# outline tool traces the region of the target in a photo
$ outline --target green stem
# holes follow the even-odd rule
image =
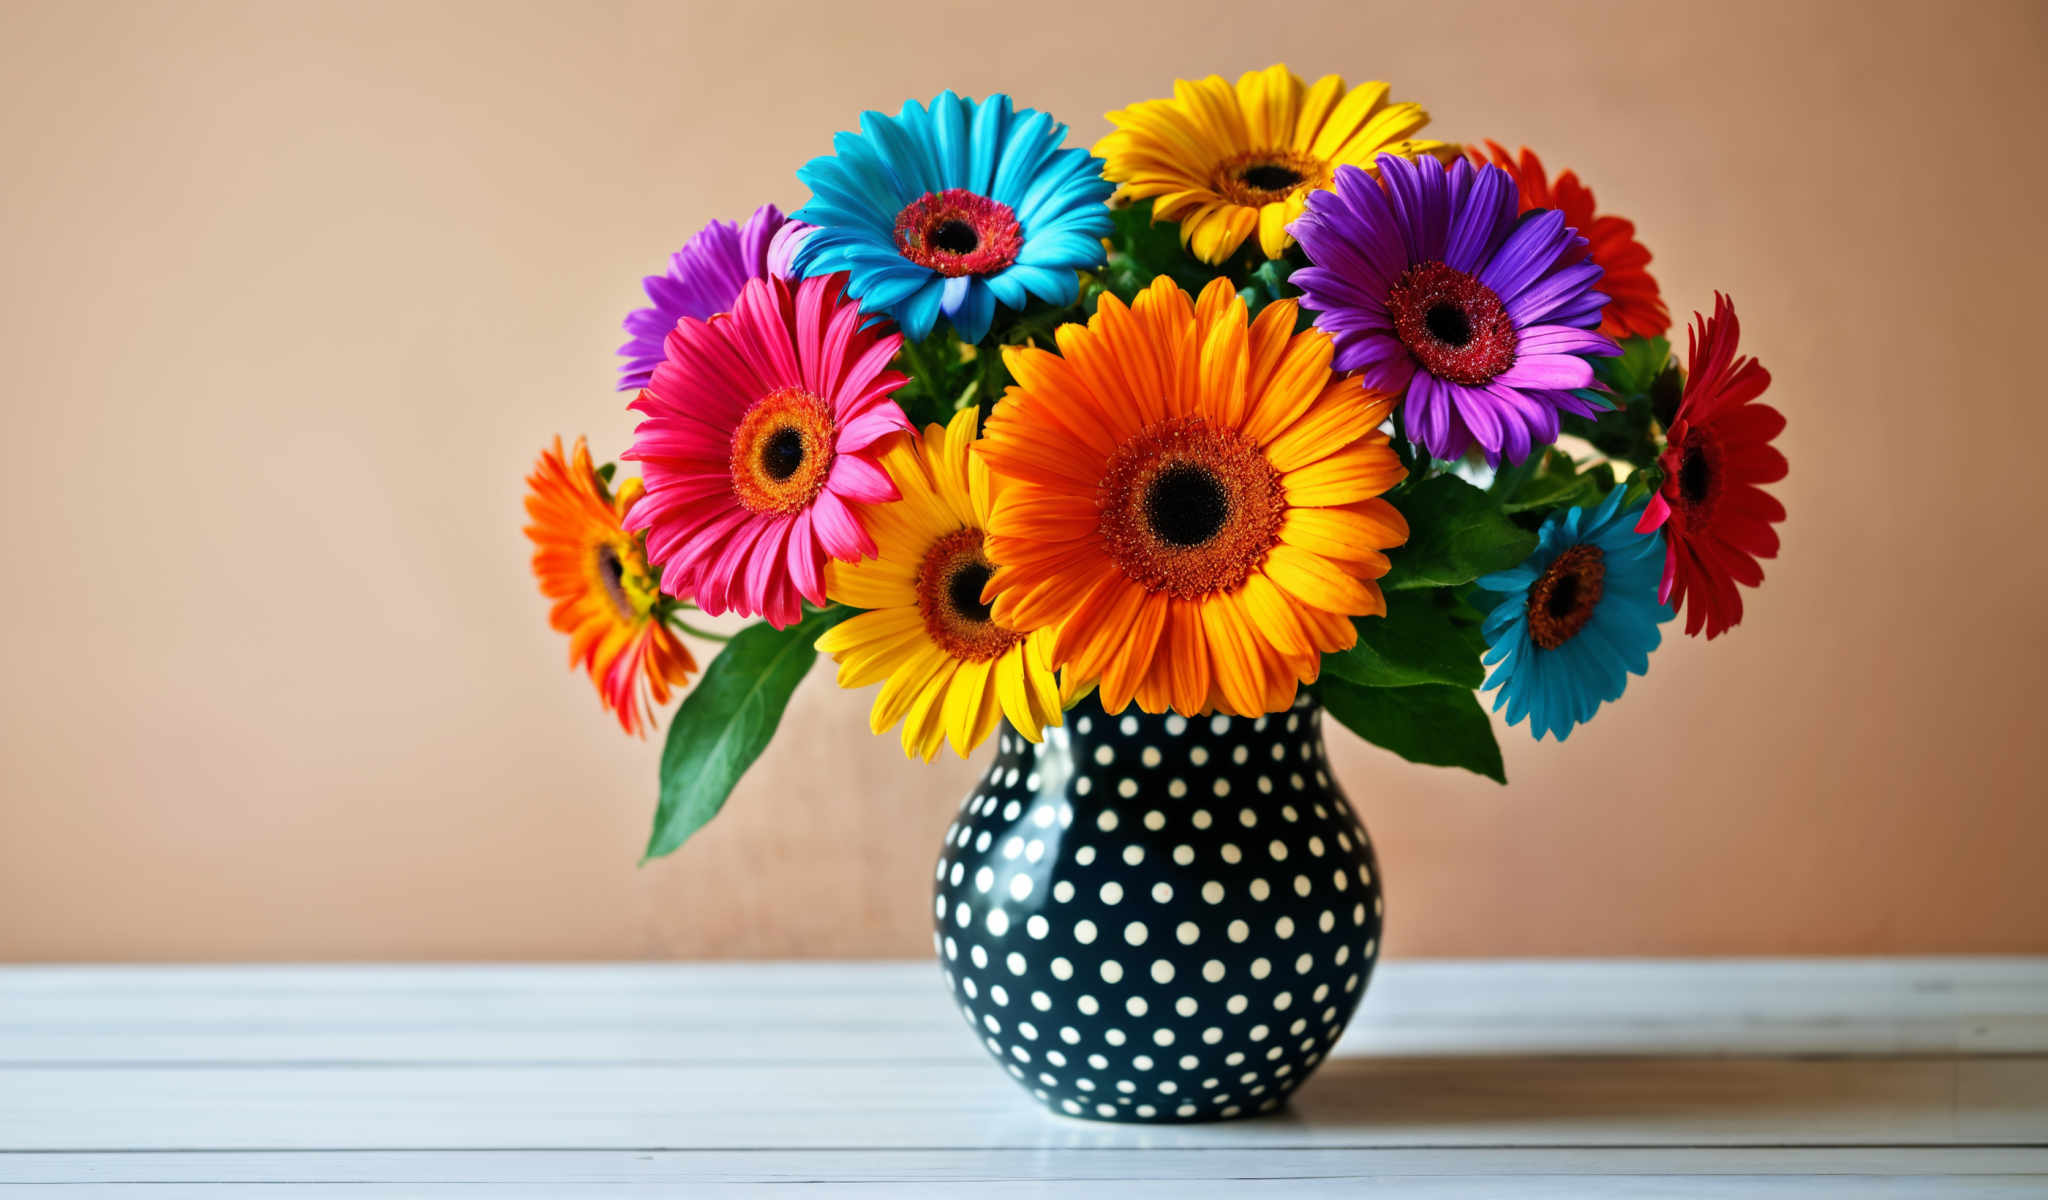
[[[678,632],[709,641],[721,643],[729,642],[732,637],[702,629],[692,625],[672,613],[666,619],[668,624]]]

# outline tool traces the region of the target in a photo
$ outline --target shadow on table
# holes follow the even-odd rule
[[[1475,1143],[1533,1132],[1547,1139],[1568,1138],[1576,1128],[1593,1141],[1610,1142],[1680,1130],[1727,1140],[1781,1141],[1794,1129],[1802,1140],[1911,1135],[1909,1114],[1945,1112],[1955,1084],[1954,1063],[1944,1059],[1557,1057],[1478,1056],[1434,1058],[1341,1057],[1326,1062],[1272,1121],[1323,1130],[1347,1128],[1387,1131],[1456,1130]]]

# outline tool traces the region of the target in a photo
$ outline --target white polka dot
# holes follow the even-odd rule
[[[1225,843],[1220,850],[1221,856],[1226,863],[1235,864],[1242,860],[1242,852],[1235,844]]]
[[[1077,723],[1076,728],[1079,733],[1085,735],[1092,731],[1092,717],[1083,715]]]
[[[1162,829],[1166,822],[1165,814],[1158,810],[1151,810],[1146,813],[1143,819],[1143,823],[1148,830],[1156,831]]]
[[[1099,814],[1096,822],[1098,829],[1104,832],[1112,832],[1118,825],[1118,813],[1112,809],[1106,809]]]
[[[1146,746],[1141,753],[1141,763],[1148,768],[1155,768],[1161,765],[1163,758],[1161,751],[1155,746]]]
[[[1070,901],[1075,893],[1075,887],[1070,881],[1062,880],[1056,883],[1053,889],[1053,897],[1058,902],[1064,903]]]
[[[1288,856],[1288,848],[1282,840],[1275,839],[1269,843],[1268,851],[1271,857],[1276,861],[1284,861]]]
[[[1125,847],[1122,857],[1127,865],[1135,866],[1140,864],[1145,856],[1145,849],[1140,845],[1133,843]]]
[[[1127,799],[1134,797],[1138,794],[1139,784],[1134,778],[1126,777],[1118,782],[1117,789],[1120,796]]]
[[[1263,980],[1271,974],[1271,961],[1263,956],[1255,959],[1251,965],[1250,972],[1253,978]]]
[[[1233,764],[1244,765],[1249,759],[1249,748],[1243,745],[1239,745],[1233,750],[1232,757]]]
[[[1234,943],[1243,943],[1249,936],[1249,926],[1243,919],[1237,919],[1231,921],[1227,927],[1226,934],[1230,941]]]
[[[1177,737],[1183,735],[1186,731],[1188,724],[1185,718],[1176,713],[1168,716],[1165,721],[1165,728],[1169,734]]]
[[[1199,767],[1205,765],[1209,758],[1209,751],[1203,746],[1197,745],[1191,748],[1189,756],[1192,764]]]
[[[1292,997],[1291,993],[1282,991],[1276,995],[1273,1002],[1275,1009],[1283,1011],[1289,1008],[1292,1003]]]
[[[1295,930],[1294,922],[1291,917],[1283,916],[1276,920],[1274,928],[1277,936],[1283,939],[1291,938]]]
[[[1197,1106],[1191,1103],[1184,1103],[1176,1107],[1176,1116],[1185,1117],[1194,1116],[1198,1111]],[[1070,1101],[1065,1101],[1067,1105],[1071,1106],[1073,1112],[1079,1112],[1079,1106]]]
[[[1266,1025],[1260,1024],[1254,1026],[1249,1032],[1250,1039],[1254,1041],[1264,1041],[1270,1034],[1270,1028]]]
[[[1298,974],[1306,974],[1313,968],[1314,959],[1312,954],[1305,952],[1298,956],[1295,962],[1295,968]]]
[[[1191,1017],[1198,1011],[1199,1005],[1195,998],[1191,996],[1182,996],[1175,1003],[1176,1012],[1183,1017]]]
[[[1269,882],[1262,878],[1255,878],[1248,884],[1248,889],[1254,900],[1263,901],[1269,898],[1271,890]]]
[[[1158,903],[1168,903],[1172,898],[1173,890],[1170,884],[1162,881],[1154,884],[1151,893],[1152,899]]]
[[[1176,865],[1185,866],[1191,865],[1195,858],[1195,852],[1192,846],[1184,844],[1175,847],[1171,854]]]
[[[1123,977],[1123,970],[1120,963],[1112,959],[1105,959],[1099,967],[1100,976],[1105,982],[1113,984],[1120,982]]]
[[[955,909],[955,920],[957,925],[964,928],[969,924],[972,918],[971,907],[964,901],[959,901]]]
[[[991,868],[984,866],[977,870],[975,877],[975,886],[977,890],[985,893],[989,891],[993,885],[994,879],[994,873]]]
[[[1131,1016],[1138,1017],[1144,1016],[1148,1010],[1147,1000],[1140,996],[1132,996],[1126,1002],[1126,1010]]]
[[[1020,873],[1012,876],[1009,886],[1009,893],[1014,900],[1022,901],[1029,897],[1033,889],[1034,885],[1032,878],[1028,875]]]
[[[1309,895],[1312,889],[1311,881],[1305,874],[1297,874],[1294,879],[1294,889],[1298,896],[1305,897]]]
[[[1025,857],[1028,862],[1035,863],[1041,860],[1045,852],[1044,842],[1033,838],[1025,847]]]
[[[1148,1055],[1140,1054],[1133,1057],[1132,1062],[1134,1069],[1141,1071],[1149,1071],[1154,1065],[1154,1060]]]
[[[1115,1028],[1110,1028],[1104,1032],[1104,1039],[1110,1046],[1122,1046],[1126,1040],[1126,1036],[1122,1030]],[[1107,1059],[1102,1059],[1098,1067],[1106,1065]],[[1091,1056],[1092,1063],[1101,1056]]]
[[[1161,1027],[1154,1032],[1153,1040],[1156,1045],[1163,1047],[1172,1045],[1176,1039],[1172,1029]]]
[[[1231,727],[1231,719],[1226,715],[1219,714],[1211,717],[1210,728],[1212,733],[1218,735],[1226,734]]]
[[[1259,793],[1269,795],[1273,790],[1273,785],[1269,776],[1261,775],[1257,777],[1256,785]]]
[[[1333,912],[1326,909],[1320,915],[1318,919],[1318,926],[1321,932],[1330,933],[1335,924],[1335,916]]]
[[[1219,798],[1230,794],[1230,784],[1227,778],[1219,776],[1212,782],[1212,793]]]
[[[1009,999],[1007,991],[1002,985],[998,984],[990,987],[990,998],[997,1006],[1007,1006]]]
[[[1100,1009],[1100,1005],[1097,999],[1091,994],[1083,994],[1076,999],[1076,1006],[1084,1015],[1096,1015]]]
[[[1003,819],[1007,822],[1014,822],[1022,812],[1022,806],[1020,802],[1013,799],[1004,806]],[[1013,769],[1009,773],[1009,784],[1014,786],[1017,776],[1017,771]]]
[[[1097,936],[1097,927],[1092,920],[1083,919],[1077,922],[1074,929],[1074,937],[1077,942],[1084,945],[1092,944]]]
[[[1099,897],[1103,904],[1112,905],[1119,903],[1123,897],[1123,889],[1121,884],[1115,881],[1111,881],[1101,884],[1099,891]]]
[[[1055,811],[1049,806],[1042,805],[1035,808],[1032,813],[1032,821],[1038,828],[1045,829],[1050,828],[1056,817]],[[1027,782],[1035,792],[1039,785],[1035,774]]]
[[[1313,856],[1322,857],[1325,853],[1325,846],[1321,838],[1317,836],[1312,836],[1308,839],[1307,847]]]
[[[982,831],[975,840],[975,847],[978,852],[986,852],[993,839],[992,833],[988,831]]]
[[[1137,733],[1139,726],[1137,718],[1133,715],[1124,715],[1121,720],[1119,727],[1124,736],[1132,736]]]
[[[1226,1010],[1233,1014],[1241,1014],[1248,1009],[1248,999],[1243,994],[1233,994],[1226,1003]]]
[[[1093,786],[1092,777],[1084,775],[1075,780],[1074,787],[1076,795],[1083,796],[1090,794]]]
[[[1045,1052],[1045,1057],[1048,1062],[1055,1066],[1064,1067],[1067,1062],[1066,1056],[1061,1052],[1057,1050],[1049,1050]]]
[[[1247,828],[1255,826],[1258,820],[1256,812],[1250,806],[1240,810],[1238,817],[1241,824]]]
[[[1106,744],[1097,747],[1093,756],[1096,763],[1100,765],[1109,765],[1114,761],[1115,755],[1112,747]]]
[[[1022,852],[1023,844],[1023,838],[1013,836],[1005,840],[1001,849],[1003,856],[1008,859],[1014,859]]]
[[[1055,957],[1050,964],[1051,972],[1056,979],[1064,981],[1072,978],[1074,973],[1071,962],[1063,957]]]
[[[1141,1104],[1135,1107],[1136,1114],[1141,1117],[1149,1119],[1156,1116],[1158,1110],[1155,1106],[1148,1104]]]
[[[1175,969],[1170,961],[1162,958],[1154,961],[1151,968],[1151,975],[1154,981],[1162,985],[1171,982],[1175,975]]]
[[[990,934],[1000,937],[1006,933],[1009,925],[1009,919],[1004,910],[998,908],[991,911],[986,919],[986,926]]]
[[[1075,853],[1075,861],[1077,865],[1086,866],[1092,864],[1096,856],[1096,851],[1094,847],[1085,845],[1078,848]]]
[[[1177,777],[1170,780],[1168,787],[1169,796],[1177,799],[1185,797],[1188,791],[1186,781]]]
[[[1226,971],[1224,964],[1218,959],[1210,959],[1203,966],[1203,976],[1206,981],[1212,983],[1220,982],[1224,978]]]
[[[1131,921],[1125,927],[1124,936],[1127,943],[1133,946],[1144,944],[1150,932],[1142,921]]]
[[[1208,881],[1203,884],[1202,891],[1202,896],[1205,901],[1211,904],[1220,903],[1224,897],[1224,887],[1220,882]]]
[[[1299,815],[1296,809],[1290,805],[1283,805],[1281,809],[1281,814],[1285,820],[1291,823],[1298,821]]]
[[[1048,994],[1043,991],[1033,991],[1029,998],[1033,1007],[1040,1011],[1049,1011],[1052,1005],[1052,1001]]]
[[[1013,975],[1024,975],[1028,968],[1027,960],[1018,952],[1011,952],[1006,957],[1006,965]]]
[[[1184,945],[1193,945],[1200,937],[1200,927],[1193,921],[1182,921],[1176,928],[1177,939]]]

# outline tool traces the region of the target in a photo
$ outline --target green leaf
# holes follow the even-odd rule
[[[1178,223],[1170,222],[1154,223],[1150,199],[1112,210],[1112,250],[1101,275],[1106,289],[1128,303],[1160,274],[1170,276],[1191,293],[1197,293],[1219,272],[1203,265],[1182,248]]]
[[[1341,679],[1325,678],[1319,685],[1322,702],[1333,717],[1363,738],[1416,763],[1464,768],[1505,784],[1504,766],[1491,723],[1473,691],[1462,687],[1432,685],[1398,688],[1360,687]]]
[[[1503,503],[1503,509],[1510,514],[1532,510],[1558,508],[1595,501],[1604,493],[1593,473],[1580,474],[1569,455],[1553,448],[1543,456],[1541,465],[1542,473],[1529,479],[1514,490]]]
[[[1390,498],[1409,523],[1411,534],[1406,545],[1389,552],[1393,568],[1381,582],[1382,589],[1395,590],[1452,586],[1466,583],[1482,575],[1516,565],[1536,549],[1536,535],[1519,527],[1506,517],[1497,499],[1455,476],[1441,475],[1425,479]]]
[[[1404,687],[1437,684],[1473,689],[1484,679],[1481,663],[1461,630],[1453,622],[1451,605],[1457,602],[1448,592],[1387,593],[1387,616],[1357,618],[1358,640],[1350,649],[1324,655],[1324,673],[1364,687]]]
[[[1597,376],[1626,400],[1647,394],[1671,357],[1669,341],[1661,336],[1652,338],[1630,337],[1621,342],[1622,354],[1617,357],[1600,357],[1593,360]]]
[[[735,785],[770,742],[791,695],[816,660],[815,639],[855,610],[838,607],[808,614],[799,623],[781,631],[761,622],[740,631],[710,663],[674,715],[661,759],[659,805],[643,862],[672,853],[721,810]]]

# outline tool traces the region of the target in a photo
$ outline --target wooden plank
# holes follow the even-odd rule
[[[2048,1180],[2048,1150],[2033,1148],[1671,1148],[1465,1148],[1451,1155],[1436,1149],[1093,1149],[1053,1155],[1038,1149],[839,1149],[818,1150],[507,1151],[185,1152],[0,1154],[0,1185],[25,1186],[86,1180],[105,1184],[517,1184],[570,1186],[691,1183],[718,1184],[945,1182],[972,1183],[1013,1178],[1077,1184],[1140,1180],[1277,1180],[1409,1177],[1773,1176],[1867,1178],[1988,1176]]]
[[[0,1082],[0,1149],[572,1148],[1157,1146],[1942,1145],[1969,1142],[2028,1144],[2044,1141],[2038,1095],[2048,1084],[2048,1059],[2016,1059],[1979,1086],[1964,1086],[1965,1059],[1774,1059],[1366,1058],[1332,1058],[1283,1117],[1209,1126],[1135,1127],[1052,1120],[989,1064],[708,1064],[685,1067],[430,1067],[12,1068]]]
[[[814,1059],[967,1061],[979,1052],[960,1032],[932,966],[913,964],[765,964],[538,967],[0,968],[0,1063],[125,1062],[682,1062],[756,1059],[768,1054]],[[1343,1045],[1345,1052],[1382,1055],[1655,1053],[1702,1054],[2048,1052],[2048,965],[2019,960],[1908,960],[1805,963],[1394,963],[1383,967]]]

